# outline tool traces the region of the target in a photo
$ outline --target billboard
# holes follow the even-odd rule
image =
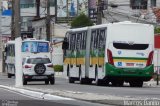
[[[73,17],[77,16],[77,0],[68,0],[68,15],[69,17]]]
[[[83,13],[87,15],[88,13],[88,0],[79,0],[78,5],[79,3],[78,8],[78,14],[79,14]]]
[[[12,0],[3,0],[2,3],[2,15],[7,16],[11,16],[12,14],[11,7],[12,9]]]
[[[56,0],[56,22],[59,23],[65,23],[72,20],[72,19],[82,13],[86,14],[87,16],[88,14],[88,1],[90,0]]]
[[[57,0],[57,17],[67,17],[67,0]]]

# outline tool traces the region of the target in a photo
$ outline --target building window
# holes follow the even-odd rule
[[[132,9],[147,9],[147,0],[130,0],[130,4]]]
[[[151,7],[156,7],[156,0],[151,0]]]

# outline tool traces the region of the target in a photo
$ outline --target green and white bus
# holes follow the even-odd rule
[[[144,81],[148,81],[151,79],[154,72],[153,63],[152,65],[154,46],[154,28],[152,25],[146,24],[127,22],[120,22],[118,23],[114,23],[97,25],[89,27],[79,28],[73,29],[69,29],[66,34],[62,49],[64,50],[64,72],[66,72],[69,78],[69,83],[73,83],[78,80],[81,84],[88,83],[92,83],[92,81],[95,81],[96,85],[107,85],[111,82],[112,86],[123,86],[124,82],[128,82],[132,87],[142,87]]]

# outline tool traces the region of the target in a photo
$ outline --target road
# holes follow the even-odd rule
[[[123,97],[133,97],[138,98],[136,97],[145,98],[156,98],[160,99],[160,87],[153,87],[145,86],[141,88],[133,88],[128,86],[120,87],[116,87],[98,86],[94,85],[96,84],[88,85],[80,85],[79,82],[77,82],[74,84],[69,84],[67,79],[63,78],[58,78],[56,77],[55,85],[45,85],[44,82],[29,82],[28,85],[23,86],[26,87],[37,89],[51,90],[70,91],[77,92],[90,93],[104,95],[113,95]],[[3,85],[14,85],[14,78],[8,79],[7,76],[1,76],[0,79],[0,84]]]
[[[108,105],[100,104],[87,102],[85,101],[78,100],[72,99],[74,100],[70,100],[55,98],[55,100],[43,100],[45,99],[31,97],[17,92],[8,90],[9,89],[0,88],[0,106],[110,106]],[[7,76],[4,76],[0,75],[0,85],[5,85],[10,86],[14,85],[14,78],[7,78]],[[47,86],[43,84],[43,83],[42,81],[40,85],[40,83],[37,85],[45,86]],[[31,85],[39,87],[36,85],[32,84]]]
[[[27,96],[26,95],[11,91],[1,88],[0,89],[0,106],[105,106],[101,104],[99,104],[86,102],[82,101],[72,100],[51,100],[53,101],[49,100],[51,101],[41,99],[39,98],[35,98]]]

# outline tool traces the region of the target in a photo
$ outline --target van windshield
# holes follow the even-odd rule
[[[148,48],[149,46],[149,44],[136,44],[122,43],[113,43],[113,46],[117,49],[121,49],[134,50],[144,50]]]

